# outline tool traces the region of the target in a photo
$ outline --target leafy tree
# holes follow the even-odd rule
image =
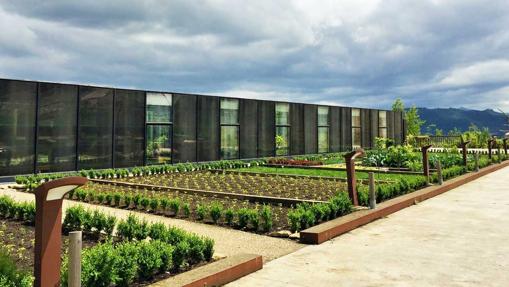
[[[395,111],[404,112],[404,105],[401,99],[402,98],[397,98],[393,104],[392,106],[392,110]]]
[[[408,133],[408,135],[412,135],[415,136],[419,135],[421,131],[421,126],[426,122],[423,120],[421,120],[417,109],[415,105],[414,105],[404,113],[404,117],[407,123],[408,129],[407,127]]]

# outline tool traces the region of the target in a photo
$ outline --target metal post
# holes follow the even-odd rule
[[[507,145],[508,138],[504,138],[503,141],[503,145],[504,151],[507,156],[508,153],[508,143]]]
[[[463,164],[466,168],[467,166],[467,155],[468,151],[467,150],[467,145],[471,142],[469,141],[465,141],[467,142],[462,142],[461,145],[463,160]]]
[[[375,187],[374,172],[370,172],[368,173],[369,183],[369,199],[370,209],[375,209],[376,207],[376,198]]]
[[[346,165],[347,177],[348,191],[350,199],[351,200],[353,205],[357,206],[358,204],[358,200],[356,187],[355,166],[355,161],[354,161],[357,156],[361,156],[364,155],[364,150],[360,149],[359,150],[353,151],[344,155]]]
[[[82,239],[82,231],[74,231],[69,233],[70,236],[69,241],[69,264],[68,277],[69,287],[81,287],[81,261]]]
[[[475,171],[478,172],[479,170],[479,154],[477,153],[474,154],[475,164]]]
[[[437,161],[437,170],[438,184],[441,185],[443,184],[443,177],[442,173],[441,162],[439,161]]]
[[[488,141],[488,156],[490,160],[491,163],[492,157],[492,151],[493,141],[495,140],[491,139],[489,140]]]
[[[497,142],[497,159],[498,163],[501,163],[502,161],[502,155],[501,151],[500,146]]]

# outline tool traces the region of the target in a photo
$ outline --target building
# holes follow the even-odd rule
[[[383,136],[393,138],[399,144],[405,136],[402,114],[397,112],[368,109],[221,97],[200,95],[123,89],[56,83],[0,79],[0,176],[44,172],[68,171],[80,169],[129,167],[153,164],[252,158],[279,155],[294,155],[344,151],[356,146],[373,147],[375,137]]]

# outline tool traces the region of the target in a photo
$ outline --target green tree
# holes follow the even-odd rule
[[[395,111],[404,112],[404,105],[401,99],[402,98],[397,98],[393,104],[392,106],[392,110]]]
[[[426,122],[423,120],[421,120],[417,109],[415,105],[414,105],[404,113],[404,117],[407,123],[407,127],[408,135],[412,135],[415,136],[420,135],[421,131],[421,126]]]

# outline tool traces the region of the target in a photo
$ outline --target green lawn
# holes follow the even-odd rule
[[[297,175],[318,176],[331,177],[346,178],[346,171],[342,170],[335,171],[331,170],[324,170],[319,168],[313,169],[289,168],[265,167],[251,167],[249,168],[245,168],[233,169],[236,171],[256,172],[261,173],[273,173],[282,174]],[[399,178],[407,175],[391,174],[375,173],[375,179],[386,180],[390,180],[394,179]],[[362,179],[367,179],[369,173],[357,171],[356,174],[357,178]]]

